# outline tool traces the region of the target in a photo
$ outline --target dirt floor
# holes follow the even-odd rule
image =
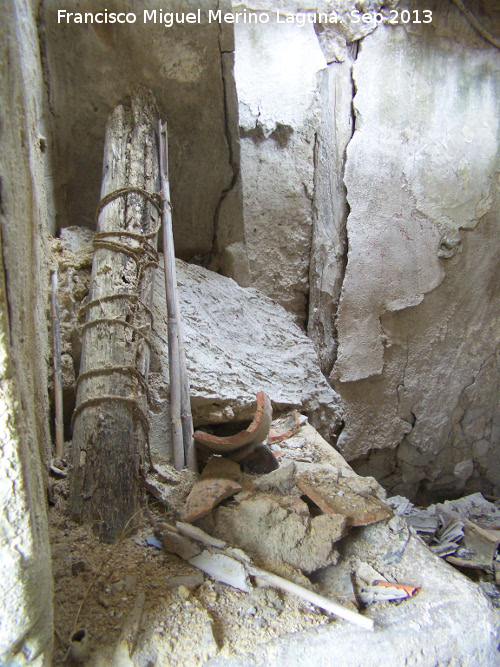
[[[55,585],[55,625],[56,631],[54,665],[72,664],[69,654],[70,637],[76,632],[85,629],[90,639],[91,655],[87,664],[105,664],[119,638],[125,621],[131,612],[138,593],[143,590],[146,596],[138,643],[147,635],[156,634],[155,642],[164,665],[200,664],[217,654],[245,653],[256,643],[261,643],[286,634],[333,622],[333,618],[291,596],[269,589],[257,588],[250,594],[240,592],[228,586],[216,583],[180,558],[146,543],[147,538],[152,539],[157,522],[173,520],[153,498],[144,513],[141,527],[133,534],[111,545],[100,543],[89,528],[80,526],[67,519],[68,478],[52,481],[53,503],[49,511]]]
[[[55,636],[53,665],[72,664],[75,649],[85,654],[88,638],[88,655],[79,663],[91,667],[103,667],[114,664],[150,667],[157,665],[202,665],[212,658],[251,654],[255,647],[280,637],[335,622],[336,618],[294,596],[257,585],[248,593],[215,581],[173,553],[167,553],[166,535],[181,514],[197,476],[189,471],[178,472],[166,464],[148,477],[148,487],[161,501],[150,495],[135,529],[113,544],[100,543],[89,526],[80,526],[68,519],[69,469],[53,468],[49,513],[55,593]],[[500,509],[478,494],[430,508],[416,508],[404,497],[394,497],[386,502],[396,515],[384,521],[375,497],[378,484],[372,479],[358,477],[346,463],[308,424],[273,447],[275,453],[284,459],[275,475],[242,474],[240,494],[223,501],[215,510],[198,521],[200,527],[253,555],[254,564],[313,590],[354,611],[368,606],[379,611],[390,605],[407,604],[376,580],[382,579],[394,585],[400,580],[399,565],[412,531],[429,544],[429,550],[446,558],[476,582],[497,607],[500,599],[498,556]],[[292,566],[287,549],[287,527],[291,521],[296,531],[308,526],[298,545],[313,538],[315,521],[327,519],[304,493],[313,494],[308,485],[312,483],[317,496],[321,492],[332,503],[350,497],[350,506],[338,509],[354,520],[341,545],[341,559],[337,550],[324,554],[320,548],[312,549],[305,561]],[[318,481],[295,469],[299,464],[340,484],[334,496]],[[383,528],[378,537],[368,531],[365,540],[357,527],[372,523]],[[129,630],[140,601],[137,632]],[[120,647],[127,647],[124,661],[113,660]],[[324,532],[315,547],[327,541]],[[274,495],[268,490],[273,478]],[[315,464],[323,459],[327,467]]]

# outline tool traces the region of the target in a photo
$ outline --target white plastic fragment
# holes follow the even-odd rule
[[[234,559],[222,554],[216,554],[206,550],[199,555],[189,559],[189,563],[198,568],[221,583],[227,584],[245,592],[251,592],[252,588],[250,583],[244,566]]]

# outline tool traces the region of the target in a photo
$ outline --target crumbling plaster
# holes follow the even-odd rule
[[[420,490],[445,495],[471,489],[498,493],[498,365],[494,360],[499,348],[500,320],[498,266],[500,240],[498,214],[498,125],[500,58],[497,50],[483,42],[478,49],[477,35],[457,10],[444,9],[444,3],[434,3],[436,25],[409,29],[382,26],[363,40],[354,68],[356,129],[348,148],[345,179],[350,213],[347,221],[348,261],[337,320],[339,350],[331,380],[344,401],[345,427],[337,443],[342,453],[360,470],[370,470],[388,489],[412,496]],[[472,390],[476,380],[483,385],[479,393]]]
[[[278,24],[272,18],[268,24],[257,25],[240,23],[235,26],[235,74],[239,105],[244,224],[252,285],[276,300],[295,316],[298,323],[305,324],[309,286],[308,275],[312,235],[315,137],[320,111],[317,72],[327,65],[312,25],[301,27]]]
[[[45,475],[40,460],[49,458],[51,445],[46,363],[49,358],[46,319],[46,292],[39,286],[48,282],[47,242],[53,211],[45,118],[44,92],[33,4],[22,0],[0,3],[0,110],[2,121],[0,125],[0,185],[0,511],[0,663],[8,665],[49,665],[51,661],[52,633],[52,582],[46,511]]]

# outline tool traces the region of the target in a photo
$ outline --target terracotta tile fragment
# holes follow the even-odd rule
[[[384,587],[400,589],[405,591],[410,598],[416,595],[420,589],[419,586],[395,583],[384,581],[378,580],[373,581],[373,586],[380,586]]]
[[[183,522],[190,523],[208,514],[218,503],[242,490],[241,482],[241,470],[237,463],[221,457],[214,457],[210,460],[189,494],[181,518]]]
[[[286,430],[282,432],[278,432],[273,429],[270,430],[267,440],[268,444],[274,444],[282,441],[294,435],[294,434],[298,429],[300,425],[300,419],[299,414],[296,410],[294,413],[294,423],[291,427]]]
[[[271,424],[272,418],[272,407],[269,397],[262,391],[257,392],[257,405],[255,415],[253,421],[246,429],[232,436],[220,437],[199,430],[195,431],[194,436],[195,441],[211,451],[215,453],[226,453],[235,451],[249,444],[260,444],[267,438]]]
[[[346,516],[348,526],[364,526],[392,517],[392,512],[388,506],[374,496],[362,496],[352,490],[346,480],[340,478],[335,482],[327,480],[323,483],[316,483],[314,486],[306,481],[303,476],[297,476],[296,481],[297,486],[326,514],[341,514]]]

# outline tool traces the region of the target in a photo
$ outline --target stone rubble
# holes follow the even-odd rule
[[[494,664],[500,633],[500,616],[492,608],[484,594],[493,584],[485,580],[479,587],[433,554],[406,521],[413,507],[405,498],[389,499],[392,510],[376,523],[346,532],[347,517],[323,514],[308,501],[295,483],[302,477],[321,487],[321,480],[335,486],[342,479],[361,500],[374,499],[382,505],[385,492],[374,479],[358,477],[341,456],[325,442],[310,424],[304,423],[294,437],[304,448],[314,453],[320,462],[313,464],[283,458],[279,469],[267,475],[257,476],[244,472],[241,479],[242,491],[217,506],[196,524],[211,535],[203,541],[218,539],[224,554],[211,553],[212,546],[190,560],[210,576],[224,582],[229,575],[240,590],[250,590],[251,583],[242,564],[242,549],[268,571],[338,602],[347,609],[358,611],[366,605],[379,630],[372,635],[341,623],[330,624],[327,629],[283,640],[271,640],[242,656],[215,655],[209,663],[220,667],[275,664],[308,665],[311,652],[326,665],[341,664],[349,667],[403,664],[425,649],[418,665],[446,664],[454,660],[463,665]],[[462,513],[472,506],[475,515],[484,514],[485,506],[478,499],[457,501]],[[484,627],[477,636],[466,631],[480,615]],[[177,523],[177,529],[196,531],[198,526]],[[199,531],[191,536],[195,540],[206,534]],[[166,508],[175,515],[177,508],[171,504]],[[254,583],[265,585],[257,576]]]
[[[330,438],[340,425],[342,416],[339,397],[322,375],[313,344],[293,321],[293,317],[279,305],[253,289],[239,287],[233,280],[195,265],[176,260],[180,305],[183,324],[192,409],[195,426],[250,420],[253,416],[256,393],[262,390],[268,395],[276,412],[299,407],[326,438]],[[67,365],[70,370],[63,378],[65,414],[68,423],[74,406],[75,394],[75,378],[78,374],[82,334],[92,258],[92,232],[81,227],[69,227],[61,230],[61,237],[52,243],[53,262],[59,266],[59,293],[63,355],[68,355]],[[151,399],[149,409],[151,450],[168,461],[171,456],[168,371],[168,330],[165,309],[165,284],[162,266],[156,270],[153,303],[152,348],[148,382]]]

